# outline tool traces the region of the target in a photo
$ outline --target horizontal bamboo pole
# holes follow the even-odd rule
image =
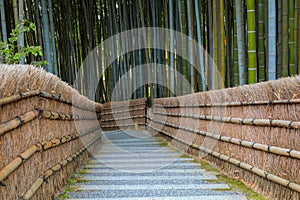
[[[141,125],[145,125],[145,123],[138,123],[136,124],[124,124],[110,125],[101,125],[101,128],[110,128],[123,127],[130,126]]]
[[[39,96],[45,98],[54,100],[64,103],[68,105],[73,106],[80,109],[93,112],[100,113],[100,111],[99,110],[95,108],[95,110],[87,107],[85,106],[80,105],[76,104],[73,102],[69,100],[67,100],[61,97],[61,95],[56,95],[52,94],[42,91],[40,91]]]
[[[146,107],[146,99],[144,102],[136,104],[131,104],[131,103],[123,105],[116,106],[112,105],[108,107],[103,107],[102,109],[103,111],[110,110],[118,109],[123,108],[137,107],[142,106]]]
[[[57,164],[45,171],[43,176],[39,177],[31,186],[27,192],[23,195],[21,199],[23,200],[27,200],[31,198],[36,192],[43,184],[48,179],[57,172],[61,170],[62,169],[76,158],[78,157],[84,152],[91,146],[101,139],[101,136],[99,137],[85,147],[84,147],[76,152]]]
[[[3,168],[0,171],[0,182],[4,181],[7,177],[11,174],[20,166],[27,160],[36,153],[38,152],[47,150],[61,145],[66,143],[77,139],[82,136],[87,135],[96,131],[101,127],[98,127],[81,133],[76,132],[76,133],[59,138],[55,138],[49,141],[42,142],[36,143],[38,144],[33,145],[26,150],[16,158]]]
[[[0,126],[0,136],[7,132],[15,129],[22,125],[27,123],[37,118],[39,114],[40,113],[36,110],[32,110],[20,116],[14,118],[6,122],[1,123]]]
[[[78,105],[71,101],[62,98],[61,95],[56,95],[45,92],[38,90],[33,90],[35,91],[30,91],[22,93],[23,92],[19,92],[18,94],[10,96],[0,99],[0,106],[16,102],[20,100],[32,97],[39,96],[45,98],[54,100],[70,105],[80,109],[98,113],[100,113],[100,111],[99,110],[95,108],[95,110],[89,108],[81,105]]]
[[[22,93],[20,92],[19,94],[7,97],[0,99],[0,106],[7,104],[9,104],[20,100],[23,99],[31,97],[37,96],[39,95],[39,91],[30,91],[28,92]]]
[[[39,118],[54,120],[86,120],[98,120],[98,118],[96,117],[91,117],[76,115],[61,113],[51,111],[47,110],[40,110],[39,113]]]
[[[99,115],[101,116],[115,114],[123,113],[128,112],[126,113],[130,112],[128,113],[135,111],[145,110],[145,108],[137,108],[133,109],[127,110],[129,109],[125,110],[124,110],[113,112],[103,112]]]
[[[150,125],[148,125],[150,128],[163,134],[183,144],[208,154],[221,160],[227,162],[236,166],[240,168],[248,171],[265,179],[268,180],[297,192],[300,192],[300,185],[298,184],[282,178],[280,177],[267,172],[256,167],[228,156],[204,147],[200,145],[194,144],[189,144],[183,140],[175,137],[175,136],[164,131],[159,130],[154,127]]]
[[[160,112],[154,112],[154,114],[165,116],[180,117],[196,119],[203,120],[207,120],[221,122],[236,124],[250,125],[259,126],[276,127],[294,129],[299,129],[300,127],[300,121],[277,120],[273,119],[265,119],[245,118],[241,118],[225,117],[221,116],[203,115],[183,114],[179,114]]]
[[[277,155],[278,155],[300,159],[300,151],[274,146],[264,144],[243,140],[236,138],[225,136],[220,135],[220,134],[203,131],[196,129],[192,129],[188,127],[182,126],[178,126],[174,124],[166,122],[165,123],[160,121],[149,118],[152,121],[156,123],[162,124],[173,128],[191,132],[197,134],[214,139],[225,142],[245,147],[254,149],[259,150]]]
[[[130,119],[132,119],[145,118],[145,115],[138,115],[136,116],[132,116],[120,118],[117,118],[105,119],[102,120],[101,118],[101,122],[105,122],[118,121]]]
[[[244,102],[235,102],[217,103],[208,103],[196,104],[188,105],[190,104],[179,105],[181,104],[173,105],[166,105],[154,104],[153,107],[175,108],[190,108],[209,107],[229,107],[248,106],[267,105],[286,104],[298,104],[300,103],[300,99],[292,99],[288,100],[268,100],[262,101]]]

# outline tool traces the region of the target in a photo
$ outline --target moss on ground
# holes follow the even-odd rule
[[[212,172],[215,174],[218,180],[209,181],[207,182],[216,183],[220,182],[227,183],[230,187],[231,188],[229,191],[237,192],[237,191],[245,195],[248,200],[267,200],[262,195],[257,193],[240,181],[241,180],[230,178],[220,172],[217,168],[213,166],[209,163],[203,160],[199,160],[194,158],[195,159],[188,162],[199,163],[200,168],[207,171]],[[193,158],[192,156],[185,154],[183,154],[179,157],[184,158]],[[167,142],[161,138],[160,137],[159,142],[163,142],[167,143],[165,146],[169,146]]]
[[[56,199],[61,200],[63,200],[68,198],[69,196],[69,194],[67,194],[76,190],[76,187],[74,186],[77,181],[77,177],[76,179],[75,175],[72,175],[69,179],[68,177],[67,183],[68,183],[64,190],[62,194],[59,194],[58,198]]]
[[[227,183],[230,187],[231,189],[229,190],[234,192],[238,191],[245,195],[247,199],[252,200],[263,200],[267,199],[265,198],[260,194],[257,193],[240,181],[241,180],[230,178],[220,172],[217,168],[213,166],[209,163],[205,161],[201,160],[195,160],[191,162],[195,162],[200,163],[201,170],[202,169],[203,169],[207,171],[215,173],[215,174],[218,179],[219,180],[215,180],[209,181],[207,182],[214,183],[220,182]],[[187,158],[191,158],[190,156],[186,155],[182,155],[181,157]]]

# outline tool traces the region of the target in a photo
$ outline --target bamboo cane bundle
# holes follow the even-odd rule
[[[38,112],[37,110],[33,110],[28,112],[23,115],[17,117],[4,123],[1,123],[0,126],[0,136],[5,133],[12,130],[17,128],[18,127],[35,119],[38,117]]]

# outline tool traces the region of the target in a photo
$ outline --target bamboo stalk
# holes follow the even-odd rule
[[[116,125],[104,125],[100,127],[105,128],[109,128],[122,127],[131,126],[135,126],[136,124],[118,124]],[[139,125],[145,125],[145,123],[137,123],[138,126]]]
[[[101,120],[101,122],[117,121],[118,121],[130,119],[132,119],[145,118],[145,115],[138,115],[136,116],[132,116],[120,118],[116,118],[106,119]]]
[[[145,110],[144,106],[143,108],[139,108],[127,110],[123,110],[112,112],[103,112],[99,115],[102,116],[114,114],[124,113],[129,112],[129,113],[135,111]]]
[[[25,114],[8,121],[0,124],[0,136],[7,132],[15,129],[22,125],[27,123],[37,118],[38,116],[38,112],[37,110],[33,110],[26,113]]]
[[[11,96],[0,99],[0,106],[16,102],[22,99],[23,99],[39,95],[39,91],[28,91],[30,92],[20,93],[16,95]]]

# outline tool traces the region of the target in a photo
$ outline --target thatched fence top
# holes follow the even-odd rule
[[[271,199],[300,199],[300,117],[299,113],[300,107],[300,76],[268,82],[221,90],[194,94],[173,98],[154,99],[153,107],[148,109],[147,125],[154,133],[158,132],[179,148],[191,154],[205,159],[215,164],[225,173],[242,181]]]
[[[63,82],[57,77],[42,70],[31,66],[24,66],[16,65],[12,66],[4,65],[0,65],[0,181],[0,199],[53,199],[66,183],[68,177],[85,162],[89,155],[98,146],[101,136],[101,128],[99,124],[98,117],[101,112],[102,105],[98,104],[79,94],[75,89]]]

